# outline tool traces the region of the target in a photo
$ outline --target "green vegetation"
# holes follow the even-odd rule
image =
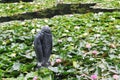
[[[8,22],[0,23],[0,80],[33,80],[33,78],[39,78],[36,80],[91,80],[91,76],[92,78],[96,76],[98,80],[112,80],[118,77],[119,76],[120,78],[120,12],[114,12],[108,13],[110,12],[102,13],[104,12],[100,12],[98,13],[74,14],[68,15],[55,16],[52,18],[36,19],[21,21],[12,21]],[[42,68],[36,71],[35,72],[34,68],[36,65],[36,61],[35,54],[33,46],[33,42],[35,34],[45,25],[46,25],[50,26],[53,34],[53,52],[51,56],[50,60],[53,65],[48,68]],[[15,15],[20,13],[38,11],[36,10],[44,9],[52,7],[55,3],[55,1],[45,0],[46,1],[42,4],[33,2],[34,3],[22,3],[24,2],[16,3],[0,3],[0,15],[3,16]],[[107,4],[109,1],[113,2],[106,5],[103,7],[108,7],[109,4],[112,8],[112,6],[115,8],[119,8],[120,6],[119,0],[114,1],[110,0],[108,0]],[[94,2],[100,2],[101,4],[105,2],[106,1],[102,2],[104,0],[97,0]],[[61,59],[57,62],[56,60],[57,58]],[[65,0],[66,4],[69,0]],[[76,1],[72,0],[70,1],[74,2]],[[86,2],[88,1],[83,1]]]
[[[71,15],[59,16],[54,17],[50,19],[39,19],[27,20],[23,22],[15,21],[5,24],[1,25],[0,30],[1,37],[0,38],[0,51],[1,55],[0,57],[1,63],[0,68],[2,77],[16,77],[20,76],[24,77],[31,74],[33,77],[33,73],[37,73],[33,69],[36,63],[34,50],[33,49],[33,43],[34,35],[39,31],[41,27],[45,25],[49,25],[51,27],[54,38],[54,41],[53,54],[51,57],[51,61],[54,62],[56,58],[61,58],[63,62],[63,63],[60,64],[52,68],[53,72],[50,72],[49,76],[52,76],[54,71],[54,75],[58,74],[62,76],[67,79],[78,78],[81,74],[85,74],[89,76],[94,73],[99,75],[99,79],[104,78],[110,78],[114,74],[119,74],[120,64],[119,66],[120,41],[120,20],[116,18],[120,17],[120,13],[119,12],[115,12],[113,13],[101,13],[95,14],[91,13],[85,14],[80,15],[80,14]],[[96,50],[98,55],[94,55],[93,56],[92,51]],[[90,44],[91,48],[89,49],[88,50],[87,45]],[[86,77],[81,77],[87,79],[89,79]],[[69,74],[73,75],[74,76],[70,76]],[[57,67],[57,71],[56,73],[56,69]],[[47,73],[46,71],[45,74]]]
[[[0,15],[3,16],[7,16],[23,13],[29,12],[40,11],[38,10],[49,8],[54,6],[58,3],[54,0],[36,0],[38,1],[34,0],[36,1],[28,3],[23,2],[17,3],[11,3],[7,4],[9,3],[3,4],[5,3],[0,3]],[[93,3],[97,2],[97,5],[94,7],[99,8],[120,8],[120,1],[118,0],[106,0],[108,1],[104,0],[64,0],[64,3]]]

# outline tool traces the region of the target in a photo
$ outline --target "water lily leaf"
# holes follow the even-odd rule
[[[20,69],[20,65],[22,65],[18,62],[17,62],[13,64],[12,69],[15,70],[19,71]]]
[[[78,68],[79,68],[80,65],[77,63],[79,62],[73,61],[73,67]]]
[[[106,69],[106,68],[105,64],[101,63],[100,62],[99,66],[102,70],[105,69]]]
[[[109,57],[112,59],[117,57],[113,54],[110,54]]]
[[[67,41],[71,42],[69,41],[72,41],[72,37],[68,37],[67,40]]]
[[[24,79],[27,80],[29,79],[27,78],[32,78],[38,75],[37,72],[31,72],[27,74]]]
[[[51,71],[56,72],[56,73],[60,71],[59,70],[58,67],[48,67]]]

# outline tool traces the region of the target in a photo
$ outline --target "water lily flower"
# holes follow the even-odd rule
[[[91,47],[91,45],[90,44],[86,44],[86,48],[90,49]]]
[[[95,49],[92,53],[92,54],[96,55],[98,53]]]
[[[113,78],[116,80],[118,80],[119,79],[119,75],[115,75],[117,74],[113,75]]]
[[[59,57],[57,60],[56,58],[56,63],[61,63],[62,61]]]
[[[36,75],[33,79],[33,80],[37,80],[38,78]]]
[[[91,80],[97,80],[97,76],[98,75],[95,74],[91,75]]]

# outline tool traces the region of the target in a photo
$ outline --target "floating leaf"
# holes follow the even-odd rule
[[[74,61],[73,62],[73,67],[78,68],[79,66],[78,62]]]
[[[16,70],[19,71],[20,69],[20,65],[22,65],[18,62],[17,62],[15,63],[14,63],[12,67],[14,69],[12,70]]]
[[[57,73],[58,71],[59,73],[59,71],[58,67],[49,67],[50,70]]]

